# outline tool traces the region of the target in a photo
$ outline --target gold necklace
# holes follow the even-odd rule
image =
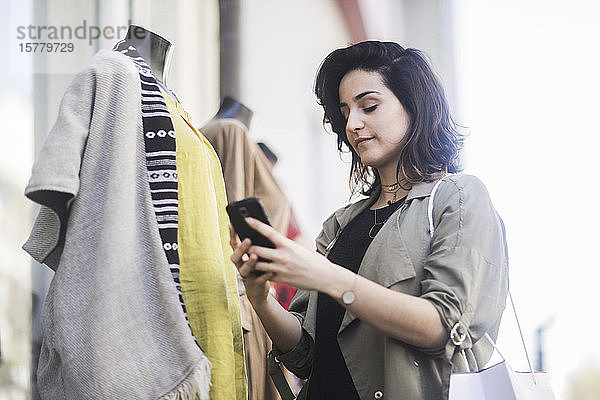
[[[400,187],[399,182],[395,182],[395,183],[389,185],[383,184],[382,183],[382,187],[384,187],[389,191],[395,191],[399,189]]]
[[[398,182],[395,183],[390,185],[388,185],[382,184],[382,191],[385,193],[393,193],[393,197],[392,200],[388,200],[386,204],[390,205],[395,202],[396,202],[397,198],[397,194],[400,188],[400,186]]]

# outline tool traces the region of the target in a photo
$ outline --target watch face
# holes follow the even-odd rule
[[[350,290],[343,293],[341,297],[342,302],[346,305],[350,305],[355,301],[356,297],[355,293],[354,292]]]

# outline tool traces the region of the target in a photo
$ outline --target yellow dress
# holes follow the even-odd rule
[[[170,113],[176,134],[179,209],[178,238],[182,295],[193,334],[201,348],[212,363],[210,400],[247,400],[247,385],[244,361],[243,342],[235,267],[230,260],[232,251],[229,245],[228,218],[225,209],[227,200],[220,162],[211,144],[191,123],[191,119],[182,106],[161,90]]]

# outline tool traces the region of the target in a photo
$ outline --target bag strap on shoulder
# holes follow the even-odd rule
[[[440,178],[435,184],[430,195],[428,206],[429,231],[430,237],[433,237],[434,232],[435,228],[434,229],[433,212],[433,201],[435,194],[437,191],[444,178]]]

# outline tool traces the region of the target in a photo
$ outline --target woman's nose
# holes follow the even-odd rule
[[[350,113],[347,121],[346,128],[348,132],[356,132],[363,128],[364,124],[360,116],[355,113]]]

